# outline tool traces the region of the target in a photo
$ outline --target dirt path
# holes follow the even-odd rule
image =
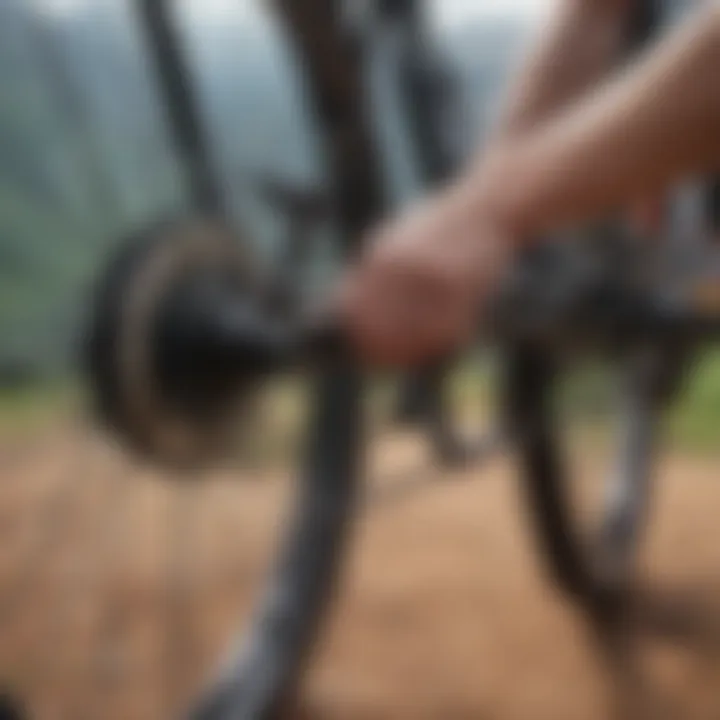
[[[440,479],[407,442],[387,448],[371,470],[377,486],[419,479],[407,492],[387,493],[387,501],[371,504],[359,522],[341,594],[306,683],[303,702],[310,717],[344,720],[402,719],[587,720],[621,717],[713,720],[720,717],[720,487],[717,463],[673,457],[664,462],[644,562],[642,622],[625,636],[624,650],[609,652],[580,614],[549,586],[531,544],[515,480],[505,460],[495,461],[482,471]],[[279,474],[242,483],[221,476],[202,488],[179,490],[152,473],[128,465],[113,453],[70,434],[3,472],[0,508],[0,678],[24,696],[37,720],[155,720],[172,715],[194,692],[237,622],[238,607],[250,607],[250,589],[272,547],[273,529],[282,521],[276,510],[289,485]]]

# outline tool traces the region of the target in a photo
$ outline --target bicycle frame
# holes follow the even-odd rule
[[[502,342],[534,342],[553,351],[582,347],[598,350],[620,350],[645,344],[693,346],[717,339],[720,334],[720,250],[708,238],[693,247],[635,237],[616,230],[618,243],[613,248],[600,246],[590,238],[561,239],[548,243],[523,259],[497,300],[493,315],[493,336]]]

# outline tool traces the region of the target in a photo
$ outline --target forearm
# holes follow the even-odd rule
[[[655,192],[689,174],[720,170],[720,12],[716,3],[676,30],[662,45],[592,93],[526,132],[517,134],[511,142],[501,143],[463,184],[482,213],[490,206],[520,235],[527,236],[568,223],[600,215],[643,194]]]
[[[500,142],[526,131],[570,101],[604,76],[616,62],[625,48],[632,2],[628,0],[558,0],[555,11],[535,46],[525,61],[511,89],[493,142]]]

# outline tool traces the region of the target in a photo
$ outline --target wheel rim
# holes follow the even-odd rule
[[[297,509],[273,578],[255,617],[250,634],[239,639],[219,675],[189,716],[195,720],[221,720],[229,717],[248,719],[273,717],[292,690],[330,594],[355,504],[360,448],[360,383],[357,373],[349,368],[338,368],[318,384],[318,405],[309,440],[309,452],[301,478],[301,490]]]
[[[621,598],[631,582],[650,492],[650,476],[654,454],[659,405],[648,360],[655,362],[659,356],[655,352],[641,353],[619,367],[624,393],[612,464],[601,480],[601,494],[590,530],[584,533],[578,522],[578,507],[571,485],[576,479],[561,446],[566,429],[559,420],[554,401],[560,375],[549,356],[534,349],[522,348],[511,353],[507,378],[509,420],[517,447],[522,481],[527,493],[531,517],[541,550],[552,574],[561,587],[579,599],[594,605],[604,606]]]

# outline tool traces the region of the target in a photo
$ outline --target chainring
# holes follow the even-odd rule
[[[205,395],[202,408],[176,402],[163,391],[154,356],[157,322],[174,290],[183,283],[201,275],[221,278],[225,284],[232,283],[240,293],[260,293],[263,284],[245,243],[221,221],[202,218],[185,218],[160,223],[145,229],[122,244],[97,286],[87,348],[87,363],[97,411],[102,423],[135,452],[174,469],[196,469],[228,461],[234,456],[243,418],[249,417],[256,398],[256,383],[235,382]]]

